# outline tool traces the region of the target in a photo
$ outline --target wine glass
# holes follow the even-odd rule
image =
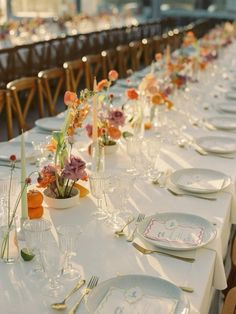
[[[138,173],[137,167],[138,159],[141,155],[141,142],[142,142],[140,138],[133,136],[126,138],[126,145],[127,153],[131,160],[132,166],[131,168],[126,171],[136,174]]]
[[[80,277],[80,273],[78,269],[73,265],[71,260],[73,256],[77,255],[78,246],[78,242],[81,232],[82,234],[82,229],[77,224],[76,226],[72,225],[62,225],[58,226],[57,231],[59,239],[59,246],[61,251],[66,253],[65,258],[64,265],[62,273],[63,278],[74,279],[78,278]]]
[[[98,212],[93,215],[97,216],[98,220],[104,220],[108,219],[109,215],[108,211],[107,210],[107,201],[106,196],[105,194],[109,186],[109,174],[104,172],[99,173],[95,172],[94,172],[89,175],[90,190],[92,195],[96,198],[97,202],[97,211]],[[105,205],[104,207],[104,203],[105,201]]]
[[[56,297],[60,296],[63,291],[64,290],[62,285],[58,280],[62,273],[63,266],[65,257],[65,252],[63,255],[56,243],[51,243],[51,241],[45,241],[45,243],[41,249],[40,250],[40,254],[43,267],[43,269],[46,275],[48,280],[47,284],[43,287],[43,293],[47,296]]]
[[[29,219],[23,222],[23,230],[26,242],[27,248],[35,254],[35,259],[34,257],[35,264],[33,270],[28,274],[32,277],[33,277],[37,276],[42,277],[43,269],[42,267],[40,249],[42,248],[43,244],[50,235],[51,226],[51,222],[45,219],[41,218],[42,219],[33,219],[31,220]]]
[[[158,160],[160,155],[161,145],[161,138],[159,137],[151,137],[147,138],[144,138],[142,142],[142,151],[145,157],[148,164],[147,165],[147,176],[152,180],[157,179],[161,174],[161,173],[158,169]]]

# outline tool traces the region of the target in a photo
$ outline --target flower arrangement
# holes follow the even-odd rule
[[[95,94],[88,90],[83,90],[78,99],[77,94],[67,91],[64,96],[64,101],[68,108],[67,114],[61,131],[54,131],[52,135],[52,139],[49,145],[51,150],[55,152],[54,162],[47,165],[39,172],[38,183],[38,187],[47,189],[47,196],[59,199],[69,198],[73,196],[75,183],[79,180],[87,180],[86,166],[85,162],[80,158],[72,155],[73,139],[73,135],[76,129],[82,126],[82,123],[86,117],[89,111],[88,100]]]
[[[2,245],[1,243],[0,253],[0,257],[6,261],[7,262],[11,262],[11,251],[12,249],[10,244],[12,229],[13,228],[18,206],[24,193],[27,188],[27,187],[31,182],[30,176],[26,178],[24,183],[16,199],[15,204],[11,204],[12,185],[13,175],[15,169],[16,157],[15,155],[11,155],[9,159],[10,161],[10,179],[8,189],[7,211],[7,221],[5,231],[3,234]],[[14,239],[13,239],[15,247],[17,247],[17,252],[18,250],[18,245],[17,241],[16,236],[17,235],[13,234]]]
[[[104,79],[97,83],[97,91],[99,95],[98,99],[100,103],[106,103],[108,106],[108,110],[110,106],[110,102],[111,104],[113,99],[113,94],[110,94],[110,86],[118,79],[119,75],[117,71],[113,70],[110,70],[108,74],[108,79]]]
[[[107,146],[115,145],[117,140],[119,140],[122,135],[122,133],[119,128],[123,126],[125,122],[125,117],[123,111],[120,109],[113,109],[113,108],[109,110],[108,111],[106,115],[102,114],[99,115],[98,120],[98,134],[99,140],[102,145]],[[88,137],[92,137],[93,128],[91,124],[87,124],[85,128],[86,128],[87,133]]]

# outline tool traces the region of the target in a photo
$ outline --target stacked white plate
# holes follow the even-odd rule
[[[235,102],[223,103],[218,105],[218,109],[224,112],[229,113],[236,113],[236,100]]]
[[[36,120],[35,123],[36,126],[43,130],[48,131],[60,131],[62,127],[65,120],[65,117],[63,116],[59,116],[55,117],[48,117]]]
[[[150,308],[150,313],[155,314],[184,314],[182,313],[188,314],[190,310],[189,303],[185,295],[178,287],[166,280],[156,277],[141,275],[126,275],[109,279],[101,283],[89,293],[86,305],[89,314],[102,314],[121,313],[118,308],[122,307],[124,309],[124,313],[145,313],[144,310],[148,303],[149,309],[152,304],[152,311]]]
[[[225,154],[232,153],[236,152],[236,140],[232,138],[228,137],[218,136],[206,136],[204,137],[198,138],[196,141],[197,144],[206,151],[208,152],[215,153],[221,153]]]
[[[224,116],[226,117],[216,116],[218,117],[213,117],[208,119],[208,122],[213,126],[218,129],[227,130],[236,130],[236,117]]]

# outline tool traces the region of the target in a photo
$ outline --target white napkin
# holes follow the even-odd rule
[[[161,297],[146,295],[144,295],[142,289],[139,287],[134,287],[126,290],[115,287],[111,287],[99,305],[94,314],[117,314],[115,313],[124,314],[157,314],[174,314],[178,301],[176,299],[172,299]]]

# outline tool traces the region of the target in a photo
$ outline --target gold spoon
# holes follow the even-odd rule
[[[125,235],[124,230],[127,226],[135,220],[134,216],[131,220],[130,218],[121,229],[114,232],[115,235],[119,237],[122,236],[124,236]]]
[[[75,286],[65,297],[63,301],[56,303],[51,304],[51,308],[58,310],[62,310],[66,309],[67,305],[66,304],[67,299],[73,294],[77,291],[85,284],[85,280],[80,280]]]

